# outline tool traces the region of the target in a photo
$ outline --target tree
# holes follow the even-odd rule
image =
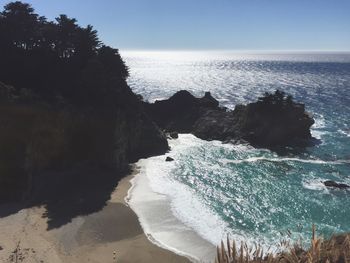
[[[68,58],[72,56],[75,52],[75,45],[74,40],[76,36],[78,26],[76,25],[77,20],[73,18],[69,18],[65,15],[60,15],[60,16],[56,18],[57,24],[57,41],[55,44],[55,48],[57,51],[60,57],[64,58]]]
[[[37,33],[38,25],[38,15],[34,13],[34,9],[28,4],[18,1],[7,4],[4,8],[4,10],[1,14],[1,37],[2,41],[6,41],[8,44],[12,44],[17,47],[27,50],[32,49],[38,44],[38,37]]]
[[[94,28],[90,25],[89,25],[85,28],[78,28],[75,42],[76,50],[76,55],[80,57],[80,58],[84,60],[93,55],[96,54],[97,50],[101,43],[98,38],[97,33],[97,31],[93,29]]]
[[[29,4],[16,1],[6,5],[0,15],[0,81],[11,85],[19,90],[23,88],[29,89],[40,97],[51,100],[60,97],[74,104],[80,104],[79,99],[89,102],[103,102],[109,97],[111,102],[120,91],[128,89],[126,82],[128,71],[117,49],[102,45],[98,37],[97,31],[90,25],[85,27],[79,26],[76,19],[63,14],[58,16],[54,21],[49,21],[43,16],[39,16]]]
[[[129,76],[128,68],[125,65],[119,53],[118,49],[115,49],[108,46],[103,45],[102,47],[98,49],[98,57],[101,61],[105,67],[106,71],[107,71],[112,74],[115,74],[115,72],[119,72],[120,73],[122,78],[125,79]]]

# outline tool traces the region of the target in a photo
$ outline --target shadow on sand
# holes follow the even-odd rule
[[[118,172],[96,168],[92,168],[87,165],[66,171],[56,171],[46,172],[36,177],[33,183],[33,187],[31,198],[21,203],[8,203],[0,206],[0,218],[16,213],[22,209],[32,207],[44,205],[46,208],[46,213],[42,216],[47,218],[48,222],[48,230],[58,228],[68,223],[74,218],[81,215],[86,215],[100,211],[104,208],[112,193],[121,178],[130,172],[130,168],[122,172]],[[307,152],[307,147],[318,145],[321,141],[314,138],[305,144],[294,145],[293,147],[288,147],[269,149],[281,156],[299,155]]]
[[[11,203],[0,205],[0,217],[4,217],[16,213],[22,209],[32,207],[44,205],[47,212],[42,216],[47,218],[48,222],[48,230],[59,227],[68,223],[74,218],[80,215],[87,215],[101,210],[106,204],[121,178],[127,174],[130,170],[118,173],[110,170],[103,170],[96,168],[80,167],[69,171],[59,172],[47,172],[36,177],[33,182],[32,194],[29,200],[26,200],[20,203]]]

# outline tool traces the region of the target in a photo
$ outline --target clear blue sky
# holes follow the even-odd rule
[[[201,49],[277,50],[317,50],[350,51],[350,0],[97,0],[30,0],[25,2],[31,3],[38,13],[52,19],[59,14],[66,14],[71,17],[75,17],[81,25],[91,24],[98,30],[100,38],[107,44],[122,49],[172,49],[188,50]],[[10,1],[0,0],[1,7]]]

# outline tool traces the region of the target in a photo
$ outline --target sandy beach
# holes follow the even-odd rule
[[[23,209],[16,213],[6,217],[0,218],[0,262],[41,262],[59,263],[68,262],[101,262],[105,263],[120,262],[190,262],[188,259],[161,248],[149,241],[142,229],[136,215],[127,205],[124,200],[131,185],[129,181],[133,175],[131,175],[122,179],[112,194],[110,199],[101,211],[87,215],[75,217],[72,221],[58,228],[48,230],[47,218],[43,216],[46,211],[45,207],[36,207]],[[0,207],[1,210],[9,207]]]

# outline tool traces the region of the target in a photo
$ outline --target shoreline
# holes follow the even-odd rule
[[[205,262],[209,263],[215,261],[216,251],[216,247],[197,233],[195,229],[185,223],[179,218],[174,210],[172,202],[166,194],[159,192],[151,187],[151,182],[147,172],[148,162],[154,162],[154,158],[161,159],[161,162],[165,162],[165,154],[160,156],[152,157],[151,160],[147,159],[141,159],[136,164],[138,167],[137,172],[131,181],[132,186],[129,190],[126,200],[133,211],[137,214],[139,222],[150,241],[163,248],[188,258],[193,262]],[[157,171],[161,177],[162,171]]]
[[[44,206],[23,209],[18,212],[6,217],[0,218],[0,262],[15,262],[20,259],[24,262],[43,262],[58,263],[69,262],[73,263],[86,262],[131,262],[141,262],[145,263],[158,262],[190,262],[188,258],[178,255],[151,242],[144,232],[137,216],[124,200],[131,186],[130,181],[137,172],[137,168],[133,165],[131,174],[121,179],[105,206],[98,212],[74,218],[68,223],[56,229],[47,230],[47,218],[42,217],[46,210]],[[1,205],[0,209],[4,209]]]

